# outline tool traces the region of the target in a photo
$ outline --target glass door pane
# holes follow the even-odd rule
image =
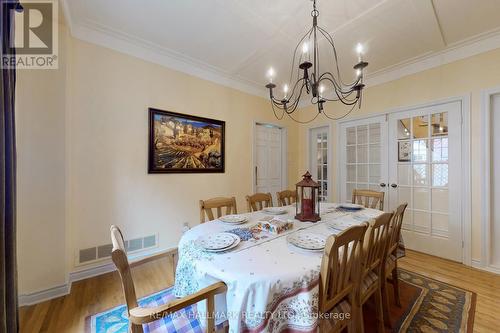
[[[340,199],[343,202],[350,202],[352,198],[352,193],[353,189],[369,189],[377,191],[386,191],[387,176],[386,161],[387,161],[386,126],[385,117],[377,117],[369,119],[358,121],[345,122],[341,127],[341,144],[342,150],[341,154],[340,175],[341,188]]]

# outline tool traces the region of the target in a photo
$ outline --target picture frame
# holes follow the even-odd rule
[[[398,161],[401,162],[407,162],[411,161],[411,143],[408,141],[399,141],[398,144]]]
[[[224,121],[152,108],[149,108],[148,173],[152,174],[161,173],[225,173],[225,125]]]

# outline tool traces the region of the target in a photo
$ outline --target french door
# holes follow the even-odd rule
[[[310,129],[309,137],[310,147],[310,172],[314,180],[316,180],[320,184],[319,195],[321,201],[328,201],[329,197],[328,179],[329,175],[329,162],[328,153],[330,148],[328,147],[329,143],[329,126]]]
[[[349,203],[353,189],[370,189],[385,192],[384,210],[393,211],[402,203],[409,203],[404,217],[402,234],[407,248],[457,261],[462,261],[461,168],[461,152],[462,138],[461,127],[462,111],[460,102],[452,102],[392,113],[387,115],[342,123],[340,127],[340,201]]]
[[[254,178],[254,192],[271,193],[273,197],[273,202],[277,204],[276,192],[282,191],[283,174],[283,155],[282,128],[273,125],[263,124],[256,124],[255,129],[255,137]]]

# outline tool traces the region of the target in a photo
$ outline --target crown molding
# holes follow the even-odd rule
[[[123,53],[172,69],[231,88],[259,97],[268,98],[267,92],[260,83],[249,81],[216,67],[153,43],[90,21],[82,22],[78,21],[72,16],[67,0],[61,0],[63,10],[71,35],[78,39],[105,47]],[[366,74],[365,84],[369,87],[379,85],[430,69],[496,49],[500,47],[500,28],[467,39],[451,45],[442,50],[434,52],[429,52],[386,68]],[[308,105],[307,101],[299,102],[299,107],[304,107]]]
[[[386,68],[368,74],[364,83],[369,87],[378,85],[399,79],[403,77],[451,63],[460,60],[493,50],[500,48],[500,29],[497,29],[484,33],[450,45],[444,49],[436,52],[429,52],[414,58]]]

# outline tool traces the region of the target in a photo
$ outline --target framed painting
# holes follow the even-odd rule
[[[225,122],[223,121],[149,108],[149,140],[148,173],[225,173]]]
[[[411,159],[411,143],[408,141],[399,141],[398,144],[398,161],[401,162],[409,162]]]

